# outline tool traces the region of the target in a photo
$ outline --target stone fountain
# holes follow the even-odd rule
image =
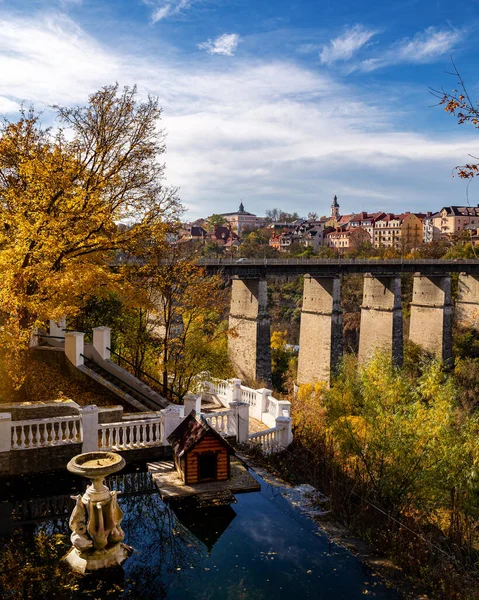
[[[96,451],[80,454],[71,459],[67,466],[68,470],[74,474],[84,476],[92,481],[83,495],[75,495],[76,504],[69,521],[69,526],[72,531],[71,538],[73,547],[64,558],[74,570],[82,573],[99,569],[121,565],[131,553],[131,548],[122,543],[124,533],[120,526],[123,518],[123,513],[119,506],[116,491],[111,491],[103,483],[104,478],[122,469],[125,465],[125,460],[118,454],[111,452]]]

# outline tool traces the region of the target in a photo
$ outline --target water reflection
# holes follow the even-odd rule
[[[180,523],[185,527],[200,541],[205,545],[210,555],[213,547],[227,529],[236,516],[236,513],[231,505],[214,507],[200,510],[193,508],[189,503],[185,503],[173,509]]]
[[[68,518],[44,513],[53,504],[39,500],[44,509],[38,520],[23,523],[18,519],[12,519],[14,531],[0,543],[0,598],[41,600],[53,598],[74,600],[90,598],[162,600],[247,600],[309,598],[324,600],[361,599],[366,595],[381,600],[399,600],[399,594],[389,590],[349,553],[333,544],[331,552],[327,540],[308,519],[294,510],[278,491],[264,484],[261,492],[240,495],[236,505],[209,509],[191,509],[187,504],[174,510],[162,502],[145,473],[141,477],[119,478],[112,487],[124,491],[119,500],[126,515],[122,523],[126,542],[135,549],[122,568],[85,577],[72,573],[60,559],[70,548]],[[72,480],[61,489],[55,488],[54,494],[70,497]],[[30,487],[31,496],[42,496],[47,488],[41,483],[38,488]],[[13,507],[18,500],[13,493],[6,499]],[[22,504],[27,506],[26,490],[22,490]]]

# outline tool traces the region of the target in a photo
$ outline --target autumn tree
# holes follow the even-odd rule
[[[0,131],[0,273],[1,277],[0,304],[2,323],[0,330],[0,345],[11,359],[10,372],[18,385],[22,380],[18,360],[34,329],[45,319],[73,315],[79,311],[79,298],[98,292],[120,279],[109,266],[115,254],[120,251],[134,252],[139,242],[153,234],[160,238],[166,233],[169,220],[175,219],[179,208],[176,190],[164,185],[164,166],[160,160],[165,149],[163,132],[158,128],[161,111],[157,98],[139,99],[136,87],[120,89],[117,84],[103,88],[89,97],[88,105],[71,108],[55,107],[58,119],[57,128],[42,128],[39,116],[32,110],[22,112],[19,122],[5,121]]]
[[[445,371],[438,361],[416,356],[413,371],[393,367],[390,356],[378,351],[369,362],[358,367],[357,360],[351,356],[346,356],[339,374],[329,387],[320,383],[302,386],[293,401],[293,411],[295,448],[281,461],[297,480],[310,483],[328,495],[335,514],[341,515],[369,541],[389,554],[406,570],[417,575],[435,591],[442,590],[437,597],[474,598],[474,594],[461,593],[462,586],[477,590],[477,517],[479,509],[477,464],[479,460],[477,437],[479,430],[479,416],[473,408],[464,410],[459,404],[459,393],[456,376]]]
[[[173,391],[176,397],[182,397],[191,387],[193,378],[206,369],[216,376],[225,377],[230,376],[227,348],[228,327],[225,320],[226,310],[226,293],[220,276],[206,276],[204,268],[198,266],[188,246],[184,244],[165,246],[152,243],[143,250],[141,266],[134,261],[127,269],[136,293],[145,311],[143,315],[144,326],[151,338],[156,339],[154,354],[164,392]]]

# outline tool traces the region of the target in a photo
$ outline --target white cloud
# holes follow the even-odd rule
[[[108,53],[82,30],[70,19],[61,15],[51,15],[41,19],[30,20],[4,18],[0,20],[0,38],[2,42],[0,51],[2,74],[0,84],[0,93],[16,98],[20,101],[54,103],[60,100],[66,103],[76,100],[94,87],[98,87],[115,79],[115,72],[119,74],[120,58]]]
[[[330,41],[329,45],[324,45],[320,54],[321,64],[330,64],[336,61],[347,61],[375,35],[376,31],[370,30],[358,24],[346,30],[341,36]]]
[[[185,11],[191,7],[195,0],[143,0],[144,4],[152,7],[152,11],[151,18],[153,24],[169,17],[182,15]]]
[[[398,59],[401,61],[414,62],[427,62],[435,58],[451,51],[460,39],[460,32],[456,30],[438,30],[432,27],[430,27],[423,32],[417,34],[411,39],[403,39],[397,46]]]
[[[20,107],[19,103],[15,102],[8,98],[0,95],[0,115],[3,115],[11,113],[15,113],[19,111]]]
[[[430,26],[425,31],[417,33],[414,37],[400,40],[391,46],[391,48],[378,57],[365,60],[361,64],[361,69],[365,71],[370,71],[385,67],[390,65],[404,63],[420,64],[432,62],[446,54],[451,52],[461,39],[462,32],[458,30],[439,30]]]
[[[228,56],[233,56],[240,41],[240,36],[235,33],[230,34],[224,33],[214,40],[209,39],[205,42],[198,44],[198,48],[207,50],[208,53],[213,54],[218,54]]]
[[[0,22],[2,76],[0,84],[0,107],[13,108],[14,102],[72,104],[85,103],[88,95],[103,85],[117,81],[122,85],[137,83],[142,94],[158,94],[164,110],[162,125],[168,131],[166,160],[168,181],[181,187],[181,196],[193,216],[229,211],[243,198],[247,209],[260,214],[273,206],[292,207],[304,214],[313,209],[320,213],[327,212],[333,194],[337,192],[343,209],[385,210],[434,209],[450,200],[459,184],[450,178],[451,168],[475,149],[460,130],[453,141],[400,130],[387,103],[374,95],[370,101],[360,95],[358,89],[341,84],[330,74],[283,61],[238,59],[232,64],[191,59],[179,62],[177,58],[125,55],[99,44],[69,19],[48,17],[28,20],[5,17]],[[430,204],[425,205],[425,198],[431,198]]]
[[[309,43],[304,43],[299,46],[296,50],[299,54],[310,54],[315,53],[323,47],[323,45],[321,44]]]

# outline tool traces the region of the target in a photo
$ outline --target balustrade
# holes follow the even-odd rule
[[[3,450],[0,446],[0,452],[45,448],[70,444],[86,444],[88,452],[98,449],[121,451],[167,445],[166,437],[172,425],[174,429],[181,420],[181,416],[172,424],[167,424],[168,411],[149,419],[135,419],[113,423],[99,424],[97,407],[82,408],[78,415],[11,421],[10,415],[5,413],[0,432],[5,432]],[[289,417],[289,402],[275,399],[270,395],[272,391],[265,389],[257,390],[241,385],[240,380],[216,380],[209,381],[209,389],[215,391],[232,409],[202,415],[214,429],[224,436],[237,436],[242,441],[248,440],[248,415],[263,422],[267,426],[271,427],[279,417]],[[278,445],[278,427],[253,435],[252,440],[270,451]],[[242,414],[241,402],[246,412]]]
[[[280,432],[284,430],[286,426],[277,426],[272,428],[262,431],[256,433],[250,434],[249,439],[249,443],[252,444],[261,445],[263,452],[268,453],[275,452],[281,449],[282,447],[280,435]]]
[[[142,448],[160,445],[166,445],[164,430],[163,418],[159,419],[154,419],[136,420],[118,423],[102,424],[99,425],[99,436],[98,445],[100,450],[125,450]]]
[[[241,401],[243,402],[247,402],[249,405],[254,407],[257,406],[257,391],[251,388],[249,388],[245,386],[241,386]]]
[[[233,417],[235,413],[234,413],[233,409],[229,411],[224,411],[216,413],[204,414],[202,416],[208,423],[215,430],[222,435],[236,435],[236,429]]]
[[[225,397],[226,397],[228,388],[228,382],[223,380],[215,379],[211,382],[212,384],[212,388],[214,393],[220,396]]]
[[[81,443],[83,438],[81,420],[79,416],[67,416],[62,417],[17,421],[12,421],[11,426],[11,450],[35,449],[68,444]]]

